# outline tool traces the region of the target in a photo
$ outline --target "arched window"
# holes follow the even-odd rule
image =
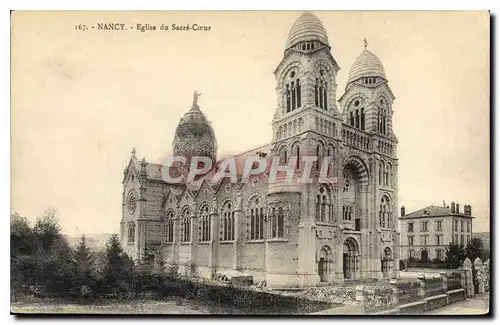
[[[184,207],[181,213],[181,242],[190,242],[191,238],[191,220],[190,211],[188,207],[186,207],[188,206]]]
[[[235,226],[234,211],[232,211],[232,207],[230,202],[227,202],[222,208],[221,218],[222,218],[221,226],[222,230],[222,232],[221,230],[222,236],[221,240],[224,241],[230,241],[234,240]]]
[[[291,108],[291,101],[290,86],[287,84],[285,88],[285,95],[286,107],[286,111],[287,113],[290,112]]]
[[[365,130],[365,117],[364,108],[361,108],[361,130]]]
[[[379,210],[379,224],[381,228],[393,228],[394,225],[392,219],[392,211],[389,199],[387,196],[383,196],[381,199]]]
[[[384,171],[384,163],[382,162],[380,162],[379,167],[379,185],[383,185]]]
[[[200,241],[205,242],[207,242],[211,240],[211,219],[210,217],[208,204],[207,204],[202,207],[201,212],[201,222]]]
[[[356,199],[357,185],[357,176],[356,171],[352,165],[348,165],[344,167],[343,173],[343,177],[344,181],[341,193],[341,204],[343,208],[343,215],[342,219],[348,221],[353,221],[355,218],[357,198]]]
[[[355,127],[359,129],[360,127],[360,119],[359,112],[357,109],[355,112]]]
[[[165,242],[170,243],[174,242],[173,241],[174,221],[173,223],[174,214],[173,210],[169,210],[167,213],[165,221]]]
[[[350,125],[352,126],[356,125],[354,123],[354,116],[352,110],[350,113]]]
[[[270,211],[270,227],[269,238],[284,238],[284,209],[281,207],[277,207],[279,208],[272,207]]]
[[[320,184],[319,193],[316,197],[316,220],[320,222],[325,222],[334,223],[334,214],[332,201],[331,196],[331,190],[329,186],[325,184]]]
[[[247,216],[250,220],[249,229],[248,228],[249,236],[249,240],[260,240],[264,239],[264,223],[265,219],[264,212],[265,211],[264,207],[264,203],[260,198],[256,197],[250,200],[249,207],[249,211],[247,211]]]
[[[387,164],[387,186],[391,186],[391,178],[392,166],[391,164]]]
[[[316,154],[317,158],[316,165],[316,170],[318,170],[319,172],[322,163],[323,161],[323,144],[319,142],[316,148]]]
[[[321,207],[321,196],[319,195],[316,196],[315,211],[315,219],[318,221],[320,221]]]
[[[315,106],[322,109],[327,110],[328,110],[328,83],[323,80],[321,79],[323,78],[316,78],[315,89]],[[320,74],[322,74],[323,70],[322,71],[321,69]]]
[[[379,110],[378,122],[379,124],[379,132],[384,135],[387,134],[387,114],[386,110],[384,106],[382,106]],[[381,104],[383,105],[383,100],[381,100]]]
[[[286,165],[288,160],[286,147],[282,147],[280,150],[280,164],[282,165]]]
[[[135,242],[135,223],[133,222],[129,222],[128,225],[128,242],[131,243]]]
[[[296,77],[296,72],[292,71],[288,77],[288,81],[285,85],[284,89],[286,105],[286,112],[290,112],[296,109],[301,107],[301,86],[300,79]]]

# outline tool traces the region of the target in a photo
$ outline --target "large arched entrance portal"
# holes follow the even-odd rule
[[[332,251],[330,247],[328,246],[323,246],[320,251],[319,255],[318,264],[318,274],[320,277],[320,281],[323,282],[328,282],[329,280],[329,276],[331,267],[332,257]]]
[[[343,250],[343,267],[344,279],[355,279],[357,270],[358,258],[359,253],[357,244],[354,239],[350,238],[345,240]]]

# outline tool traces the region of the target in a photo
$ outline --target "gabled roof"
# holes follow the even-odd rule
[[[450,209],[441,206],[437,206],[431,205],[413,212],[404,215],[404,216],[400,217],[400,219],[406,219],[426,217],[433,217],[454,216],[459,216],[473,218],[472,216],[467,215],[463,213],[452,213]]]
[[[236,167],[237,177],[239,180],[243,176],[246,160],[249,156],[256,156],[258,152],[265,153],[268,164],[268,169],[263,173],[268,173],[271,165],[272,159],[270,155],[271,145],[267,144],[244,152],[233,156],[227,156],[227,158],[232,157],[234,158]],[[217,172],[218,168],[225,158],[221,158],[205,175],[199,175],[194,182],[187,185],[188,190],[195,195],[202,185],[204,181],[215,191],[219,187],[219,183],[215,184],[210,181]],[[166,183],[162,176],[163,165],[159,164],[146,162],[146,167],[147,179],[161,181]],[[139,160],[133,155],[130,160],[128,168],[133,167],[139,174],[141,170],[141,161]]]

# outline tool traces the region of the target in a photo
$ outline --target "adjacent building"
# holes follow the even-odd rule
[[[446,247],[451,243],[465,245],[472,239],[472,221],[471,206],[465,204],[461,213],[459,203],[452,202],[450,206],[436,206],[432,205],[407,214],[405,212],[405,207],[401,207],[401,217],[399,218],[401,238],[401,260],[419,260],[423,261],[444,260]]]
[[[337,74],[340,67],[331,51],[330,42],[323,23],[312,13],[303,13],[292,26],[282,56],[275,70],[277,103],[275,112],[269,112],[273,131],[269,145],[246,151],[236,157],[238,167],[246,156],[279,157],[283,165],[293,158],[299,160],[298,173],[305,167],[302,156],[331,157],[331,166],[327,167],[329,179],[339,180],[336,184],[318,181],[321,164],[314,165],[316,182],[298,185],[272,181],[263,175],[256,176],[247,184],[234,184],[225,179],[215,185],[207,181],[213,171],[188,185],[167,183],[162,176],[162,165],[136,158],[135,149],[124,172],[123,187],[123,211],[121,223],[121,236],[125,251],[136,259],[148,253],[148,258],[157,259],[179,266],[180,272],[195,268],[198,276],[212,278],[222,274],[242,274],[252,276],[255,283],[265,281],[271,287],[311,286],[320,283],[336,283],[361,279],[379,279],[397,276],[399,261],[399,237],[397,231],[397,201],[398,175],[397,140],[392,127],[393,105],[394,98],[382,62],[375,54],[368,50],[366,40],[359,56],[353,61],[343,93],[337,101]],[[217,142],[214,129],[198,104],[199,94],[195,94],[191,109],[184,115],[175,131],[173,154],[187,157],[202,155],[217,161]]]

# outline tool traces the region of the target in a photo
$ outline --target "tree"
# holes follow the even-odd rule
[[[55,209],[49,208],[44,212],[43,216],[38,218],[33,228],[33,233],[35,248],[32,256],[35,267],[33,285],[37,285],[41,286],[42,294],[47,295],[68,296],[72,280],[72,250],[63,235],[55,214]]]
[[[95,282],[94,269],[94,257],[92,253],[86,243],[85,235],[82,235],[81,239],[79,243],[75,249],[73,253],[73,281],[72,286],[75,293],[80,296],[84,296],[88,294]]]
[[[451,243],[446,247],[446,257],[445,262],[448,268],[455,268],[453,269],[460,267],[463,261],[466,257],[466,253],[464,245],[460,245]]]
[[[107,243],[106,251],[104,259],[104,264],[102,277],[104,288],[108,293],[111,292],[116,298],[117,294],[131,292],[134,285],[133,281],[134,277],[133,271],[134,269],[134,263],[127,254],[123,251],[117,234],[113,234],[110,238]]]
[[[19,293],[28,293],[29,285],[33,283],[34,275],[34,262],[32,257],[35,244],[34,241],[33,232],[26,218],[22,217],[19,214],[15,213],[11,215],[10,224],[10,247],[11,289],[12,297],[15,301]]]
[[[33,237],[33,232],[26,218],[19,215],[19,214],[15,213],[11,215],[10,226],[11,257],[14,258],[20,255],[28,255],[32,253],[33,248],[34,244]]]
[[[478,256],[483,262],[487,260],[489,257],[489,250],[486,249],[481,239],[477,237],[474,237],[468,244],[466,248],[466,255],[471,261],[473,263]]]

